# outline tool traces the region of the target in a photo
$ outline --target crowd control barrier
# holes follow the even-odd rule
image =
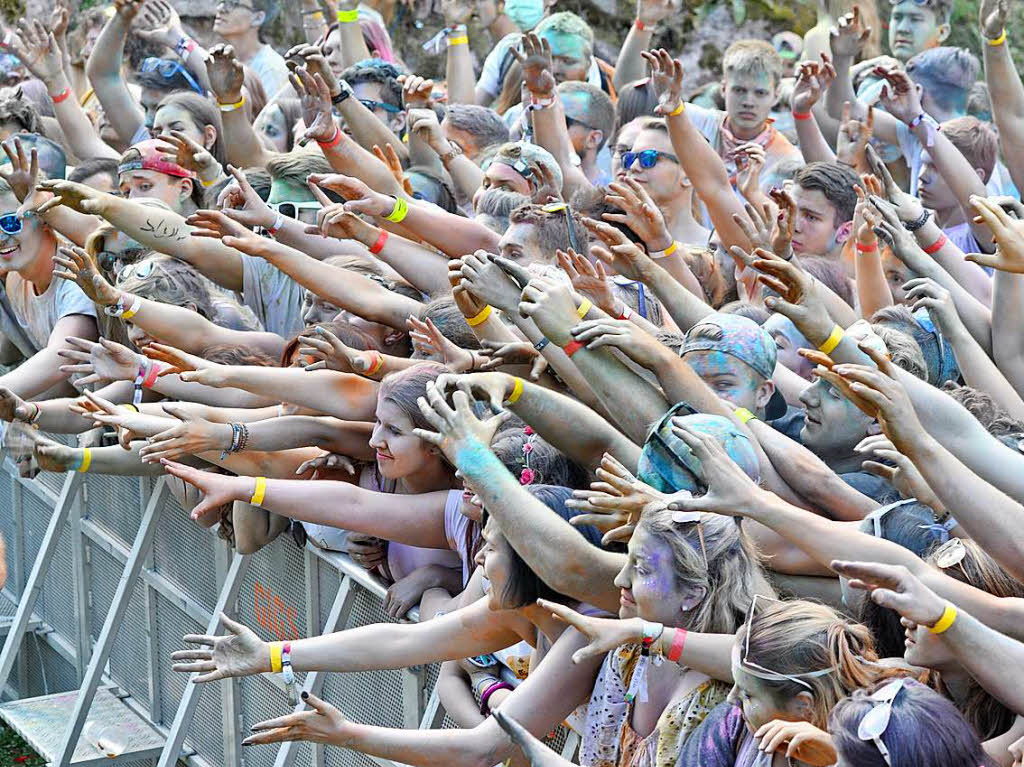
[[[240,556],[214,532],[193,524],[168,489],[169,477],[149,478],[43,473],[34,479],[20,478],[14,463],[0,452],[0,528],[7,545],[8,580],[0,596],[0,692],[0,717],[54,766],[105,764],[169,767],[181,762],[192,767],[356,767],[395,764],[351,751],[301,742],[241,749],[241,740],[255,722],[287,713],[291,708],[281,676],[269,674],[199,685],[171,669],[170,656],[187,633],[220,633],[216,617],[222,609],[267,639],[285,640],[389,620],[382,608],[386,587],[343,555],[298,546],[287,533],[252,556]],[[299,688],[321,695],[355,721],[389,727],[422,728],[450,727],[435,693],[438,665],[391,671],[297,674]],[[550,744],[569,757],[578,739],[561,728]]]

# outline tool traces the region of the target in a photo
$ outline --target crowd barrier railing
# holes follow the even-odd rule
[[[170,477],[150,478],[44,473],[33,479],[21,478],[14,463],[0,452],[0,530],[7,543],[8,581],[0,595],[0,689],[6,702],[0,705],[0,717],[54,766],[109,764],[204,767],[346,767],[396,764],[354,752],[305,742],[242,749],[239,742],[256,722],[287,713],[290,707],[281,677],[269,674],[199,685],[171,669],[170,652],[181,647],[184,633],[221,633],[217,617],[222,610],[268,639],[286,640],[390,620],[382,608],[387,587],[344,555],[298,545],[286,534],[251,556],[239,555],[215,533],[192,522],[169,490]],[[439,666],[434,665],[391,671],[297,674],[299,689],[323,696],[353,720],[386,727],[433,728],[454,726],[445,716],[435,689]],[[568,756],[574,753],[578,738],[561,728],[550,744]]]

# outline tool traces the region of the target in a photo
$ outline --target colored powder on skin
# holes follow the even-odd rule
[[[485,444],[474,438],[468,438],[464,446],[457,451],[455,459],[456,466],[469,481],[476,479],[481,481],[494,471],[496,467],[501,467],[501,463]]]
[[[664,595],[670,593],[674,579],[671,569],[666,563],[664,553],[658,546],[647,545],[644,552],[652,574],[645,579],[651,584],[651,588],[659,594]]]
[[[579,120],[585,123],[588,122],[588,112],[591,98],[588,94],[581,92],[573,92],[569,93],[562,93],[561,98],[564,112],[567,117]]]
[[[552,56],[576,59],[582,59],[586,56],[584,40],[577,35],[560,32],[556,30],[546,30],[542,36],[550,45]]]

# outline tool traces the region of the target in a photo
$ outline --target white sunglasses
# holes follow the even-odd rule
[[[777,600],[759,595],[755,595],[752,601],[746,624],[746,634],[744,644],[744,650],[740,660],[741,665],[746,672],[758,678],[773,681],[779,681],[788,680],[804,687],[813,694],[815,689],[800,677],[811,678],[825,676],[836,671],[836,667],[831,667],[815,671],[790,674],[775,671],[754,663],[748,659],[752,621],[754,616],[758,599],[783,604],[782,600]]]
[[[858,726],[858,737],[863,741],[873,741],[881,754],[886,764],[891,767],[891,759],[888,749],[882,739],[890,721],[893,704],[900,691],[904,689],[906,678],[901,678],[888,683],[867,697],[875,704],[861,720]]]

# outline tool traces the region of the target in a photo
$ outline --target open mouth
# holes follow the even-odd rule
[[[0,247],[0,258],[4,258],[8,257],[18,249],[18,244],[13,242]]]

